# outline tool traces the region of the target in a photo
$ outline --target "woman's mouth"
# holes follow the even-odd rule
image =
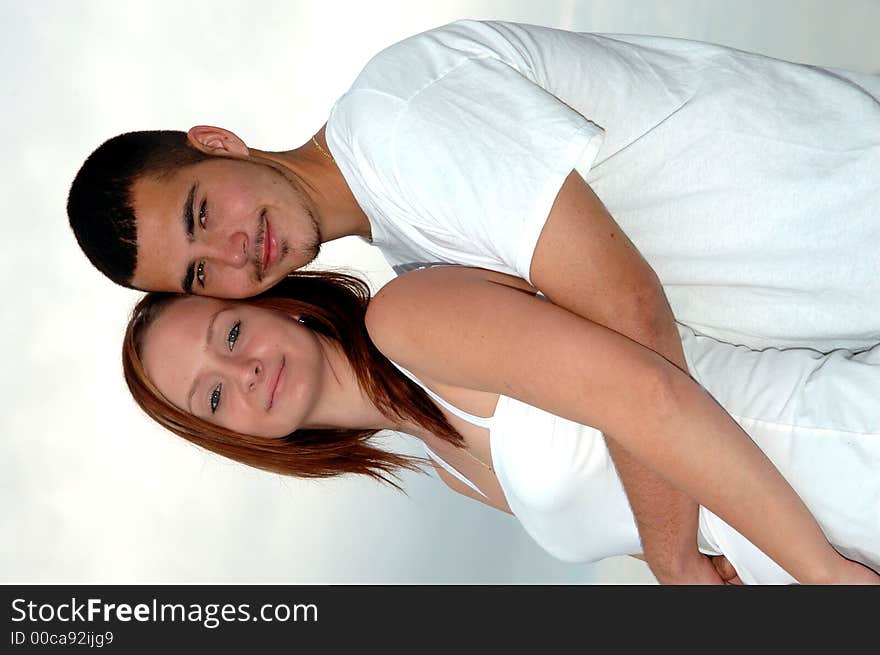
[[[268,401],[267,411],[271,410],[274,404],[276,398],[280,390],[282,389],[284,381],[285,363],[285,359],[283,356],[282,358],[280,366],[270,389],[269,402]]]

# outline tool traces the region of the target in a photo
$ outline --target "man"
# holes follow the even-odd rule
[[[89,158],[74,181],[67,209],[79,242],[93,263],[113,280],[129,286],[231,297],[253,296],[315,257],[321,242],[356,234],[378,246],[397,272],[437,262],[480,266],[518,275],[573,312],[619,331],[687,369],[662,282],[679,319],[710,335],[755,347],[803,345],[825,350],[842,347],[866,349],[880,340],[880,303],[869,303],[880,289],[880,270],[876,259],[880,116],[877,79],[794,65],[710,45],[645,37],[600,37],[520,25],[463,21],[402,41],[376,56],[334,107],[326,125],[307,144],[288,152],[256,152],[228,130],[201,126],[182,133],[137,133],[112,139]],[[607,434],[609,446],[633,506],[648,562],[661,582],[719,581],[717,573],[695,548],[695,504],[634,461]],[[865,358],[837,357],[830,368],[810,360],[809,371],[873,371]]]

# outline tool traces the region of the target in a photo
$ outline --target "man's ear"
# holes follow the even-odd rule
[[[205,126],[195,126],[188,131],[187,136],[189,143],[198,150],[209,155],[214,155],[240,157],[246,157],[250,154],[245,142],[232,132],[219,127]]]

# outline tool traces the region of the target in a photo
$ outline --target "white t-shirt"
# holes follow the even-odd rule
[[[863,347],[880,341],[880,192],[880,78],[794,64],[709,44],[657,37],[583,34],[512,23],[461,21],[401,41],[375,56],[332,110],[325,130],[329,149],[371,224],[372,239],[398,273],[433,261],[478,266],[529,278],[532,254],[559,187],[573,168],[584,177],[660,277],[676,318],[715,338],[757,346]]]
[[[341,170],[372,225],[372,240],[398,272],[428,261],[465,264],[498,270],[528,279],[532,253],[550,208],[566,176],[584,158],[588,167],[598,151],[602,130],[541,87],[540,82],[524,74],[521,56],[493,26],[463,21],[398,43],[374,58],[331,111],[325,137]]]

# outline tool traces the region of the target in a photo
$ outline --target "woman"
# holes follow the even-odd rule
[[[523,281],[478,269],[444,268],[411,273],[388,284],[367,307],[366,287],[349,277],[327,274],[301,274],[248,303],[151,295],[138,304],[126,334],[122,357],[126,379],[137,402],[157,421],[193,442],[246,464],[286,474],[320,477],[351,471],[387,480],[399,468],[414,468],[419,461],[372,447],[368,437],[382,429],[399,430],[421,439],[441,478],[455,490],[516,516],[540,545],[559,558],[585,560],[639,551],[634,521],[600,433],[586,425],[597,427],[702,504],[699,539],[703,552],[724,552],[746,582],[877,582],[878,575],[838,554],[787,482],[729,416],[690,378],[658,355],[609,330],[584,321],[541,299]],[[876,519],[838,529],[835,519],[842,507],[819,503],[825,529],[848,556],[878,568]],[[834,473],[833,465],[807,454],[806,462]],[[758,551],[732,528],[738,529],[780,566]]]

